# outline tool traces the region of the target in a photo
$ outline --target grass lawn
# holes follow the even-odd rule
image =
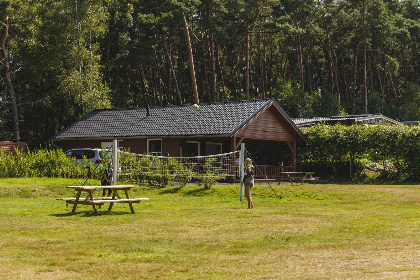
[[[73,192],[64,186],[81,184],[84,180],[50,179],[0,179],[0,211],[1,215],[0,240],[0,279],[420,279],[420,185],[332,185],[314,184],[272,186],[285,197],[279,200],[266,184],[253,187],[254,209],[246,210],[246,201],[239,202],[239,185],[219,185],[206,191],[195,185],[189,185],[183,188],[171,187],[159,190],[141,186],[132,191],[132,197],[150,197],[149,201],[133,205],[137,213],[131,214],[127,204],[117,204],[109,214],[104,206],[95,216],[90,206],[79,205],[75,214],[70,213],[71,207],[55,198],[74,196]]]

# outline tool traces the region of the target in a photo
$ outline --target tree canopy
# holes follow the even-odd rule
[[[293,0],[258,0],[254,1],[234,0],[128,0],[124,1],[112,0],[0,0],[0,22],[8,23],[8,37],[5,43],[6,56],[1,54],[0,99],[0,140],[15,140],[14,123],[19,123],[20,139],[34,146],[42,145],[54,134],[94,109],[163,105],[195,102],[194,87],[195,82],[200,102],[210,102],[274,97],[291,117],[308,117],[344,114],[380,113],[399,120],[418,120],[420,116],[420,2],[416,0],[343,0],[335,1]],[[13,118],[13,102],[16,102],[17,118]],[[5,73],[10,72],[11,92]],[[0,24],[0,39],[6,28]],[[7,59],[9,68],[4,67]]]

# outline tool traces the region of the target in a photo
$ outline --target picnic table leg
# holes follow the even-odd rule
[[[77,195],[76,193],[76,198],[74,202],[74,207],[73,205],[72,213],[74,213],[77,207],[78,202],[81,194],[81,190],[78,190]]]
[[[134,212],[135,214],[134,209],[131,202],[129,202],[129,205],[132,213],[134,214]],[[128,192],[128,190],[124,190],[126,195],[126,198],[129,199],[130,199]]]
[[[303,184],[303,183],[306,178],[308,174],[305,174],[302,179],[301,184],[302,186]]]
[[[112,189],[112,200],[115,200],[116,196],[118,198],[120,198],[118,194],[116,189]],[[110,202],[110,204],[108,210],[109,211],[111,211],[112,207],[114,202]]]
[[[93,194],[93,190],[90,190],[89,193],[89,198],[92,203],[94,201]],[[92,204],[93,209],[95,214],[97,214],[97,210],[95,204]]]

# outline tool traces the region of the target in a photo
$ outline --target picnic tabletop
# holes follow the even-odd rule
[[[317,177],[313,177],[313,176],[315,173],[316,172],[306,171],[297,171],[293,172],[283,172],[281,173],[279,179],[278,177],[279,184],[283,181],[287,181],[291,183],[291,184],[294,182],[304,184],[302,183],[306,180],[314,181],[318,179]]]
[[[72,213],[74,213],[76,209],[78,204],[87,205],[91,205],[95,214],[97,213],[96,205],[100,207],[106,203],[110,203],[108,211],[111,211],[112,207],[117,203],[128,203],[130,207],[131,213],[135,213],[133,208],[132,203],[139,203],[142,201],[149,200],[149,198],[130,198],[128,191],[138,186],[135,185],[111,185],[107,186],[66,186],[76,191],[76,196],[72,198],[62,198],[57,200],[62,200],[66,202],[66,204],[73,204]],[[112,197],[94,197],[94,190],[102,190],[104,189],[111,189],[112,193]],[[126,197],[121,198],[118,192],[120,190],[124,191]],[[82,192],[87,192],[86,198],[81,197]]]

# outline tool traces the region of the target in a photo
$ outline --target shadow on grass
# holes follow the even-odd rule
[[[127,215],[132,215],[132,214],[128,208],[127,211],[119,210],[121,211],[115,211],[99,210],[96,214],[91,210],[81,211],[71,212],[71,209],[70,211],[66,213],[52,214],[49,216],[58,217],[67,217],[78,216],[83,217],[102,216],[108,216]]]
[[[164,190],[159,193],[161,194],[171,194],[178,193],[182,190],[182,186],[178,186],[180,187],[175,187],[167,189]]]
[[[210,194],[215,193],[215,190],[203,187],[197,189],[191,190],[185,193],[186,196],[205,196]]]

